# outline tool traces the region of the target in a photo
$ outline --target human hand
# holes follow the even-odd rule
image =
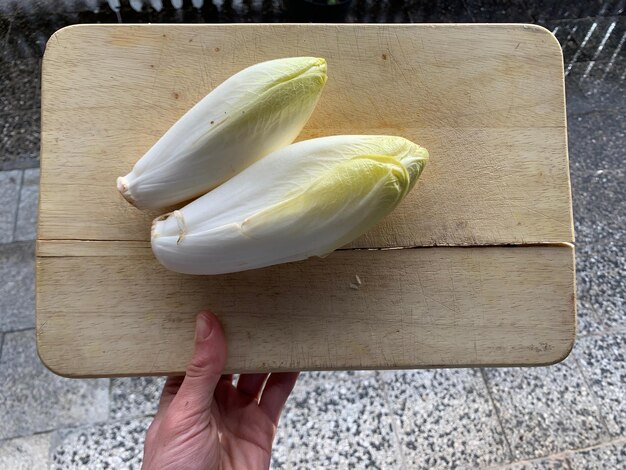
[[[297,380],[298,373],[247,374],[241,375],[235,388],[232,382],[232,376],[222,374],[226,358],[226,344],[222,328],[217,318],[211,312],[202,312],[197,316],[194,354],[184,377],[169,377],[164,387],[157,413],[147,432],[144,449],[143,469],[172,469],[269,469],[272,445],[280,415],[285,403]]]

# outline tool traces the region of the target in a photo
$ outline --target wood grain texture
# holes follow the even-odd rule
[[[573,241],[566,140],[562,56],[558,43],[548,31],[536,26],[508,25],[146,25],[133,26],[91,25],[70,27],[57,32],[48,43],[43,64],[42,109],[42,157],[40,239],[148,240],[150,223],[156,213],[136,210],[118,196],[114,179],[127,171],[183,113],[213,88],[240,69],[263,60],[293,55],[315,55],[327,58],[329,79],[320,103],[300,138],[352,133],[398,134],[426,146],[432,157],[417,187],[390,217],[350,246],[363,247],[553,243]]]
[[[218,313],[227,334],[229,349],[227,369],[238,372],[278,370],[505,365],[532,365],[556,362],[568,354],[574,338],[574,279],[573,247],[567,245],[524,247],[427,248],[392,250],[339,251],[324,260],[317,259],[225,276],[185,276],[165,270],[150,254],[149,247],[137,248],[133,256],[41,256],[36,260],[39,279],[37,292],[37,333],[40,358],[56,373],[72,376],[163,374],[183,371],[191,355],[195,313],[208,306]],[[352,288],[358,274],[362,284],[358,289]],[[115,250],[105,244],[99,250]]]
[[[60,30],[49,40],[43,62],[40,214],[37,247],[37,340],[40,357],[55,372],[70,376],[158,375],[182,372],[191,354],[194,316],[200,309],[212,308],[224,323],[229,344],[228,369],[235,372],[284,370],[550,364],[565,357],[573,344],[575,328],[573,238],[566,141],[562,56],[557,41],[545,30],[536,26],[502,25],[81,25]],[[207,277],[177,275],[162,268],[151,254],[148,238],[154,212],[142,212],[128,205],[116,191],[115,178],[128,172],[137,159],[195,102],[233,73],[258,61],[293,55],[315,55],[327,58],[330,76],[320,104],[299,139],[335,134],[358,133],[397,134],[428,147],[432,158],[416,188],[395,212],[369,233],[329,257],[231,275]],[[357,250],[356,248],[406,247],[403,250]],[[357,274],[363,283],[355,288]]]

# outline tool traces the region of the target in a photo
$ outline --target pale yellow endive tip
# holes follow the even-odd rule
[[[393,211],[412,189],[422,172],[429,157],[427,150],[402,137],[388,136],[356,136],[327,137],[302,141],[270,154],[219,187],[170,215],[155,221],[151,246],[158,260],[171,270],[189,274],[220,274],[258,268],[318,256],[322,257],[362,235]]]

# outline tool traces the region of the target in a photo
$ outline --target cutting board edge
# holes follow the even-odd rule
[[[356,366],[350,367],[339,367],[293,368],[283,368],[235,370],[225,369],[224,374],[287,372],[343,371],[408,370],[439,369],[472,368],[499,368],[522,367],[544,367],[557,364],[565,360],[571,353],[576,341],[576,335],[574,331],[570,340],[562,349],[558,349],[551,355],[542,360],[527,362],[472,362],[453,364],[436,363],[416,365],[409,363],[391,367],[382,364],[373,366],[363,367]],[[53,373],[62,377],[79,379],[88,378],[144,377],[178,375],[184,375],[185,370],[158,370],[147,372],[137,372],[131,371],[116,373],[107,372],[90,374],[81,373],[47,361],[45,355],[41,350],[39,336],[37,336],[37,351],[39,359],[46,368]]]

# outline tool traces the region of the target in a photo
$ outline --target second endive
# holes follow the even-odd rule
[[[158,218],[153,222],[151,241],[154,254],[165,267],[178,272],[192,274],[219,274],[240,271],[300,260],[313,256],[323,256],[348,243],[371,228],[394,209],[415,184],[428,159],[428,152],[423,148],[401,137],[383,136],[332,136],[300,142],[281,149],[260,160],[215,189],[179,210]]]
[[[219,185],[262,157],[293,142],[314,110],[326,80],[326,63],[324,59],[311,57],[297,57],[267,61],[248,67],[228,79],[216,88],[179,119],[135,165],[131,172],[117,181],[118,189],[127,200],[138,207],[156,209],[186,201],[203,194]]]

